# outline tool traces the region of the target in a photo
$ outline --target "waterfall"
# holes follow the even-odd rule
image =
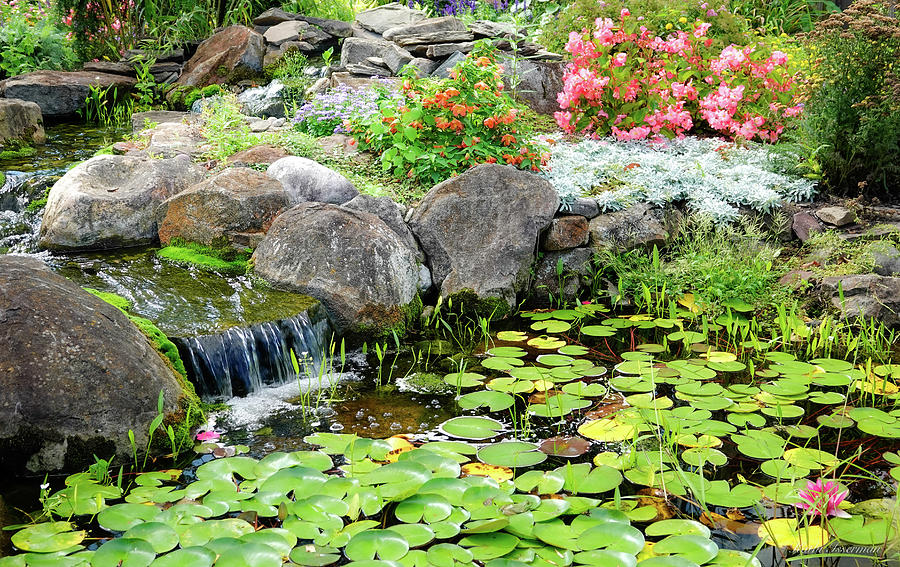
[[[322,307],[315,307],[289,318],[242,327],[234,327],[220,333],[186,338],[171,338],[178,348],[190,380],[201,398],[208,401],[229,399],[234,396],[245,396],[268,385],[279,385],[296,379],[290,353],[292,349],[301,368],[301,374],[318,372],[331,338],[331,329]]]

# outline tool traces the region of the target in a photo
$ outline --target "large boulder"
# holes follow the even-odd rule
[[[396,3],[385,4],[362,12],[356,15],[355,21],[359,26],[376,34],[384,34],[388,29],[400,26],[404,26],[420,22],[426,18],[425,13],[419,10],[415,10],[410,8],[404,4]]]
[[[376,333],[403,326],[413,314],[411,305],[416,302],[419,277],[415,254],[386,223],[373,214],[324,203],[307,202],[296,206],[278,217],[254,253],[252,260],[256,273],[277,287],[311,296],[322,301],[329,313],[337,332],[341,334]]]
[[[558,196],[549,182],[538,176],[507,166],[483,164],[436,186],[428,193],[410,220],[410,226],[427,256],[435,285],[440,286],[442,296],[449,296],[465,290],[473,292],[481,299],[500,299],[502,309],[516,307],[516,295],[527,290],[539,233],[549,225],[558,207]]]
[[[143,132],[143,136],[150,138],[144,152],[147,156],[159,158],[173,158],[179,155],[191,157],[198,157],[202,152],[201,147],[206,144],[206,140],[197,125],[181,122],[162,122],[151,129]]]
[[[682,216],[676,209],[655,208],[646,203],[639,203],[619,211],[602,214],[592,219],[589,224],[591,245],[598,250],[622,252],[641,247],[663,246],[676,232]]]
[[[369,58],[375,58],[383,60],[386,67],[395,73],[405,65],[413,60],[412,54],[390,42],[360,38],[347,38],[342,45],[340,64],[343,67],[366,64]]]
[[[21,256],[0,256],[0,393],[0,469],[7,472],[81,470],[93,463],[93,455],[107,459],[116,455],[116,463],[128,462],[132,456],[128,435],[132,430],[138,447],[146,447],[148,426],[157,414],[157,401],[161,390],[164,394],[164,413],[172,419],[179,413],[184,393],[178,377],[142,333],[122,312],[52,272],[39,260]]]
[[[68,171],[51,189],[45,209],[40,232],[40,246],[50,249],[105,249],[152,244],[157,240],[156,207],[166,199],[201,181],[205,171],[184,158],[168,159],[147,159],[130,156],[100,155],[80,164]]]
[[[261,117],[285,117],[285,85],[280,81],[276,79],[264,87],[260,87],[248,89],[238,95],[237,101],[242,105],[242,112],[247,115]]]
[[[133,77],[104,73],[84,71],[65,72],[43,70],[12,77],[0,82],[0,96],[28,101],[38,104],[43,115],[54,117],[71,116],[83,109],[92,87],[100,89],[115,88],[119,96],[126,95],[137,83]]]
[[[562,91],[565,63],[558,61],[544,61],[521,58],[504,58],[500,60],[504,66],[504,79],[507,84],[516,85],[510,92],[514,97],[536,112],[543,114],[551,114],[560,110],[556,95]]]
[[[425,257],[409,227],[405,222],[398,206],[392,199],[386,196],[376,198],[369,195],[361,194],[348,202],[344,206],[351,209],[367,212],[375,215],[387,224],[410,249],[414,251],[419,261],[424,261]]]
[[[382,35],[386,40],[395,41],[412,36],[435,33],[465,32],[467,29],[464,23],[454,16],[444,16],[446,17],[430,18],[422,20],[415,23],[395,26],[384,31]]]
[[[854,319],[859,317],[876,319],[887,326],[895,326],[900,324],[900,277],[889,277],[872,274],[863,274],[859,275],[823,277],[821,287],[826,299],[838,310],[844,318]]]
[[[262,72],[265,53],[265,41],[262,35],[251,29],[244,26],[234,25],[223,30],[201,43],[193,57],[185,64],[182,74],[176,83],[190,86],[201,87],[213,84],[233,83],[240,80],[257,76]]]
[[[0,150],[6,146],[14,146],[22,144],[29,146],[43,144],[46,140],[41,110],[39,106],[33,102],[14,99],[0,99]]]
[[[350,181],[338,173],[310,159],[294,156],[289,156],[273,162],[266,171],[269,176],[282,182],[287,191],[292,204],[296,204],[307,201],[312,201],[336,204],[342,204],[356,197],[359,193]]]
[[[211,246],[232,245],[238,247],[255,246],[265,233],[276,216],[289,207],[287,194],[280,182],[256,170],[241,167],[228,169],[169,198],[159,206],[159,240],[167,245],[174,237]]]

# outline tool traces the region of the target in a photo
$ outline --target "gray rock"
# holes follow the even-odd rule
[[[276,79],[264,87],[253,88],[249,89],[238,95],[237,100],[242,106],[242,113],[253,116],[264,117],[284,117],[285,107],[285,85],[280,81]]]
[[[599,205],[595,199],[588,197],[578,197],[574,201],[560,205],[560,212],[566,214],[580,215],[586,217],[587,219],[591,219],[599,215],[600,213]]]
[[[579,215],[567,215],[554,218],[551,224],[542,237],[542,249],[546,251],[561,251],[585,245],[588,243],[590,236],[588,219]]]
[[[830,206],[818,209],[815,214],[818,219],[825,223],[838,227],[842,227],[856,221],[856,215],[851,211],[845,207],[835,206]]]
[[[274,26],[284,22],[299,19],[299,15],[288,12],[278,7],[274,7],[266,10],[257,17],[253,19],[253,24],[259,26]]]
[[[436,186],[427,194],[411,218],[410,227],[425,252],[435,285],[440,286],[441,294],[447,296],[469,289],[481,298],[500,298],[512,309],[516,306],[516,295],[526,291],[539,233],[550,223],[558,206],[558,197],[551,185],[543,178],[508,166],[482,164]]]
[[[428,45],[425,51],[426,58],[435,59],[439,59],[450,55],[456,52],[467,53],[471,52],[474,48],[474,42],[463,42],[461,43],[445,43]]]
[[[350,23],[339,20],[326,19],[300,15],[296,18],[319,28],[326,33],[334,37],[343,38],[351,37],[353,33],[352,27]]]
[[[377,67],[370,64],[364,63],[362,64],[348,64],[346,67],[347,71],[355,75],[359,75],[369,77],[383,77],[391,73],[387,68],[381,67]]]
[[[0,470],[9,475],[23,472],[81,471],[94,462],[93,455],[116,458],[116,463],[128,462],[132,459],[128,433],[133,430],[137,447],[146,446],[148,426],[157,414],[157,400],[161,390],[164,394],[163,410],[168,419],[176,422],[185,395],[175,373],[137,328],[122,312],[51,271],[39,260],[22,256],[0,255],[0,342],[4,345],[0,352]]]
[[[394,41],[404,37],[428,33],[465,32],[467,31],[465,24],[460,20],[453,16],[444,16],[446,17],[430,18],[426,19],[410,24],[395,26],[385,30],[382,34],[385,40]]]
[[[150,136],[150,141],[145,151],[147,155],[154,157],[172,158],[182,154],[193,158],[201,153],[200,147],[206,141],[196,125],[179,122],[163,122],[143,134]]]
[[[177,80],[180,75],[183,66],[181,63],[171,62],[160,62],[151,66],[150,71],[157,83],[171,83]]]
[[[675,209],[666,210],[652,207],[645,203],[639,203],[623,210],[599,215],[590,221],[591,246],[598,250],[607,250],[622,252],[641,247],[663,246],[675,234],[682,215]]]
[[[344,41],[341,54],[340,65],[349,69],[350,65],[366,65],[367,60],[374,57],[384,60],[386,66],[393,72],[397,71],[413,59],[412,55],[407,51],[391,43],[380,40],[372,40],[357,38],[349,38]]]
[[[425,13],[419,10],[414,10],[405,5],[397,3],[391,3],[385,5],[376,7],[362,12],[356,15],[355,22],[365,29],[378,34],[383,34],[389,29],[394,27],[414,24],[426,18]]]
[[[468,25],[468,30],[474,34],[477,38],[496,38],[517,39],[521,37],[514,24],[505,22],[496,22],[488,20],[477,20]]]
[[[558,93],[563,90],[563,76],[565,68],[565,64],[561,62],[548,62],[526,59],[501,57],[500,61],[504,67],[504,82],[509,85],[516,85],[509,91],[514,97],[527,105],[536,112],[544,114],[551,114],[559,110],[559,105],[556,98]]]
[[[438,62],[425,58],[415,58],[408,63],[417,69],[419,77],[426,77],[431,75],[438,67]]]
[[[366,29],[361,27],[358,23],[354,22],[351,25],[351,37],[353,37],[378,41],[383,41],[383,37],[379,34]]]
[[[374,197],[367,195],[361,194],[344,204],[345,207],[370,213],[378,217],[388,225],[397,235],[415,254],[418,262],[424,262],[425,257],[410,229],[404,220],[396,203],[388,197]]]
[[[879,242],[874,242],[869,245],[869,252],[873,255],[875,273],[884,276],[892,276],[900,274],[900,251],[894,245],[884,241]]]
[[[453,32],[445,32],[423,33],[395,37],[393,41],[397,44],[404,47],[422,44],[451,43],[456,42],[469,42],[474,40],[474,35],[467,31],[457,31]]]
[[[37,71],[9,78],[0,83],[0,97],[29,101],[38,104],[43,115],[57,117],[74,115],[83,108],[92,87],[104,89],[114,87],[120,95],[127,95],[137,82],[134,78],[113,74],[82,71],[67,72],[63,71]]]
[[[823,227],[817,218],[804,210],[793,215],[792,220],[792,229],[794,233],[801,242],[806,242],[813,233],[823,232]]]
[[[390,328],[404,325],[409,314],[408,307],[416,298],[420,277],[415,255],[390,227],[373,214],[330,204],[302,203],[280,215],[254,253],[252,260],[256,273],[277,287],[312,296],[324,304],[339,335],[364,332],[370,339]]]
[[[127,156],[102,155],[90,159],[69,170],[51,189],[44,212],[40,233],[40,246],[56,250],[106,249],[153,244],[157,239],[156,209],[161,202],[203,179],[205,170],[183,159],[145,159]]]
[[[139,61],[148,61],[153,58],[158,62],[170,62],[183,63],[185,60],[185,50],[181,48],[172,48],[164,52],[160,52],[156,50],[151,51],[142,49],[130,49],[126,50],[120,60],[133,67]]]
[[[252,165],[269,165],[280,159],[289,155],[283,148],[267,144],[263,144],[236,153],[228,157],[226,161],[229,166],[242,167]]]
[[[31,146],[43,144],[46,140],[41,109],[37,103],[15,99],[0,99],[0,150],[5,146],[23,144]]]
[[[456,52],[451,55],[432,72],[431,76],[435,78],[448,78],[451,70],[459,63],[465,60],[466,56],[464,53]]]
[[[212,84],[236,83],[241,80],[258,76],[262,71],[266,50],[264,36],[245,26],[235,25],[218,32],[200,44],[194,56],[186,63],[177,83],[200,88]]]
[[[190,113],[173,111],[147,111],[132,114],[132,132],[135,134],[142,132],[148,125],[152,128],[164,123],[183,123],[190,118]]]
[[[264,37],[267,43],[279,45],[288,41],[294,41],[302,38],[306,29],[311,26],[306,22],[290,20],[282,22],[271,27],[265,32]]]
[[[98,73],[107,73],[117,75],[135,76],[134,70],[134,66],[123,62],[101,61],[97,61],[93,62],[86,62],[82,67],[83,71]]]
[[[535,270],[535,277],[532,287],[533,297],[539,306],[559,305],[559,299],[569,303],[576,300],[580,291],[591,284],[593,250],[589,248],[577,248],[566,251],[545,253],[538,261]],[[559,261],[562,261],[562,272],[558,271]]]
[[[894,326],[900,324],[900,277],[887,277],[874,274],[865,274],[861,275],[837,276],[823,278],[821,287],[826,299],[836,308],[840,311],[842,317],[849,319],[854,319],[859,317],[872,318],[888,326]],[[839,292],[839,286],[843,294],[843,301]]]
[[[221,246],[226,244],[239,248],[256,246],[277,215],[289,208],[288,196],[281,182],[253,169],[237,167],[230,168],[171,197],[162,203],[157,211],[160,243],[167,244],[175,238],[211,246]]]
[[[359,193],[350,181],[338,173],[312,160],[306,158],[294,156],[288,156],[271,164],[267,170],[269,176],[282,182],[293,204],[311,201],[335,204],[342,204],[356,197]]]

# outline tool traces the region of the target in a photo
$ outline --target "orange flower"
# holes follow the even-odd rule
[[[515,143],[516,142],[516,138],[510,134],[505,134],[505,135],[501,137],[501,141],[505,147]]]
[[[466,105],[456,104],[452,106],[452,112],[454,116],[463,117],[467,114],[467,109]]]
[[[496,163],[497,161],[497,159],[495,157],[491,156],[484,161],[487,163]]]
[[[460,92],[459,90],[453,87],[449,87],[444,93],[446,97],[452,97],[457,96],[461,93]]]
[[[484,125],[489,129],[493,129],[497,124],[497,123],[496,119],[492,116],[484,120]]]
[[[491,60],[488,57],[482,56],[477,59],[477,65],[481,67],[485,67],[491,64]]]
[[[478,81],[474,86],[475,89],[482,90],[488,90],[489,88],[487,84],[482,81]]]
[[[462,131],[464,127],[462,123],[457,119],[453,119],[448,125],[448,129],[449,128],[458,132]]]

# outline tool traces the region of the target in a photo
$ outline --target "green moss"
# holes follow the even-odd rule
[[[91,288],[83,288],[88,292],[94,295],[109,304],[127,313],[132,307],[131,302],[127,299],[117,294],[109,292],[104,292]]]
[[[2,171],[0,171],[0,187],[1,187],[5,184],[6,180],[6,176],[4,172]]]
[[[50,189],[51,188],[47,188],[44,192],[41,198],[29,202],[25,209],[25,213],[36,213],[43,209],[46,206]],[[0,186],[2,186],[2,181],[0,181]]]
[[[509,314],[511,310],[508,304],[504,299],[497,297],[479,297],[472,289],[464,289],[449,296],[445,304],[448,311],[471,317],[486,317],[490,316],[494,320],[503,318]]]
[[[0,160],[16,159],[28,157],[35,155],[38,151],[36,149],[28,146],[21,146],[21,147],[0,151]]]
[[[94,157],[101,155],[112,155],[114,154],[113,149],[113,145],[111,144],[97,150],[94,154]]]
[[[248,271],[249,253],[245,251],[241,252],[226,248],[217,248],[205,246],[199,244],[173,240],[173,244],[159,250],[156,255],[161,258],[178,264],[194,266],[201,269],[218,272],[242,274]]]

